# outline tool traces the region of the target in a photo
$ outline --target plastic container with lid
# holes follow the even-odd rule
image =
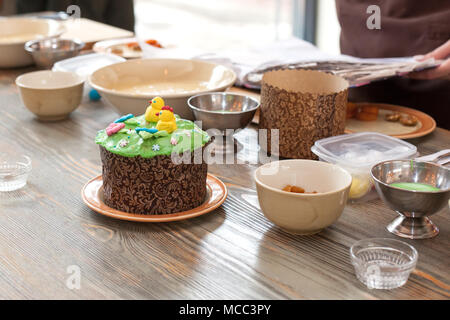
[[[417,148],[413,145],[402,140],[378,133],[372,132],[361,132],[363,133],[346,134],[327,138],[316,141],[314,146],[311,148],[312,152],[318,156],[319,160],[331,163],[336,164],[349,171],[352,176],[353,180],[349,195],[350,201],[357,202],[370,200],[377,197],[370,175],[370,170],[372,166],[382,161],[400,159],[411,159],[417,152]]]

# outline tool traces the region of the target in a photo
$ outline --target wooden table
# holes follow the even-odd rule
[[[224,181],[230,193],[222,207],[206,215],[190,220],[172,223],[158,224],[135,223],[110,219],[91,211],[81,200],[80,190],[88,180],[102,172],[98,148],[93,141],[96,131],[105,127],[117,117],[103,102],[90,102],[85,95],[82,105],[65,122],[41,123],[22,105],[14,81],[16,76],[31,69],[0,71],[0,147],[3,152],[24,152],[32,157],[33,169],[27,186],[20,190],[0,194],[0,298],[100,299],[104,298],[199,299],[266,299],[448,299],[450,295],[450,228],[448,211],[433,217],[433,221],[440,227],[441,233],[434,239],[410,241],[419,251],[418,267],[404,287],[391,291],[369,290],[356,279],[349,257],[349,248],[356,240],[372,237],[396,238],[384,229],[396,215],[379,200],[347,206],[341,218],[333,225],[317,235],[309,236],[294,236],[281,231],[264,217],[259,208],[252,175],[257,165],[211,165],[208,171]],[[450,146],[450,132],[438,128],[433,134],[412,141],[424,155]],[[74,265],[81,270],[81,289],[69,289],[65,284],[70,275],[67,268]],[[240,137],[255,134],[255,128],[251,127],[241,132]],[[254,156],[255,148],[248,144],[244,144]]]

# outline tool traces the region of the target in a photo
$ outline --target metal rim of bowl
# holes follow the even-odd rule
[[[350,173],[346,170],[337,165],[331,163],[318,161],[314,160],[304,159],[287,159],[285,160],[280,160],[272,162],[262,165],[255,170],[253,174],[254,179],[256,183],[265,188],[269,190],[274,192],[292,196],[297,197],[306,197],[308,196],[315,197],[337,193],[344,191],[346,188],[350,188],[353,181],[353,178]],[[265,183],[261,182],[257,177],[257,173],[263,166],[272,164],[272,166],[274,162],[283,162],[286,161],[300,161],[313,162],[323,164],[326,166],[331,166],[337,168],[349,176],[350,180],[349,184],[342,188],[335,190],[326,192],[314,193],[297,193],[284,191],[270,186]]]
[[[403,265],[401,265],[401,269],[408,269],[412,267],[417,263],[418,257],[418,252],[416,248],[409,244],[403,241],[395,239],[387,238],[368,238],[359,240],[351,245],[350,250],[350,255],[352,260],[361,263],[365,264],[365,262],[361,259],[356,256],[354,250],[356,246],[362,243],[371,241],[376,242],[387,242],[385,243],[391,242],[403,245],[411,249],[413,254],[412,253],[411,261]],[[395,249],[387,244],[379,247],[390,248]],[[401,252],[409,256],[410,255],[401,250]]]
[[[388,160],[380,162],[376,164],[372,167],[370,171],[372,179],[376,181],[376,182],[385,186],[391,188],[398,190],[409,192],[424,194],[432,193],[435,194],[447,192],[450,190],[449,188],[436,191],[426,191],[412,190],[408,190],[390,185],[384,182],[379,179],[374,175],[373,170],[377,167],[390,162],[409,162],[413,161],[415,163],[425,163],[439,168],[443,168],[450,171],[450,168],[436,164],[436,163],[420,161],[416,161],[413,159],[406,159],[404,160]]]
[[[51,40],[62,41],[71,42],[75,44],[75,48],[73,50],[61,49],[57,49],[47,50],[52,52],[53,53],[57,53],[71,51],[78,51],[82,49],[85,45],[86,44],[82,41],[78,39],[60,39],[56,37],[48,37],[46,38],[30,40],[25,43],[24,47],[26,51],[32,53],[41,51],[42,50],[36,48],[32,48],[33,45],[42,41]]]
[[[191,104],[191,100],[198,97],[202,96],[213,95],[217,94],[225,96],[225,95],[236,96],[245,97],[257,103],[255,107],[248,110],[242,111],[231,112],[228,114],[243,114],[249,112],[251,112],[257,110],[260,106],[260,102],[254,98],[250,96],[242,94],[223,92],[208,92],[206,93],[202,93],[195,95],[191,97],[187,100],[188,105],[191,109],[202,112],[214,114],[224,114],[224,113],[220,111],[208,110],[201,109]]]

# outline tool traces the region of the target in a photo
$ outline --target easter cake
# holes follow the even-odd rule
[[[207,165],[203,159],[203,150],[210,140],[208,134],[191,121],[182,119],[173,113],[173,109],[165,105],[162,98],[157,97],[151,100],[145,114],[140,116],[130,114],[117,119],[106,128],[97,133],[95,141],[99,144],[102,164],[103,192],[103,201],[110,207],[124,212],[140,214],[166,214],[189,210],[201,205],[205,201],[206,193]]]

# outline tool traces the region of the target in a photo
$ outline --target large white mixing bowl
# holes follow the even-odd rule
[[[167,105],[173,108],[175,113],[186,119],[194,119],[193,114],[187,104],[187,99],[194,95],[207,92],[223,91],[234,84],[236,77],[235,73],[227,67],[207,62],[193,60],[171,59],[136,59],[107,66],[95,71],[89,78],[90,85],[97,90],[104,99],[120,114],[126,114],[131,113],[137,115],[145,112],[149,100],[156,96],[161,96]]]

